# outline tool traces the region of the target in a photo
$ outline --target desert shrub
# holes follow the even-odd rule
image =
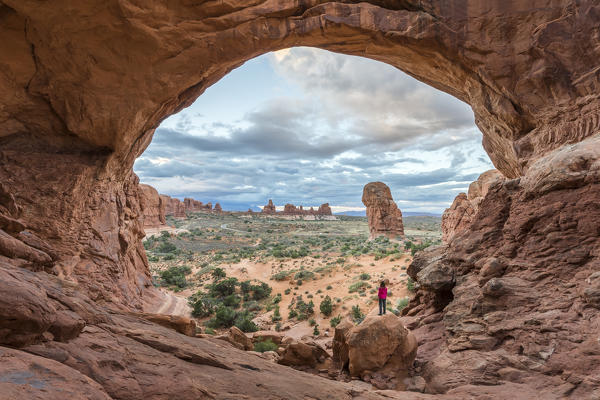
[[[307,280],[312,279],[314,278],[314,274],[312,271],[302,270],[300,271],[299,271],[294,275],[294,279],[299,280]]]
[[[168,285],[173,285],[178,287],[183,288],[187,286],[187,281],[185,276],[191,273],[190,267],[186,266],[175,266],[160,272],[159,274],[163,282]]]
[[[291,289],[290,288],[286,288],[288,289],[285,289],[284,293],[285,295],[289,295],[291,293]]]
[[[267,284],[263,282],[258,283],[260,284],[255,285],[251,285],[250,289],[253,293],[253,298],[256,300],[260,300],[269,297],[272,291],[272,288]]]
[[[282,319],[280,312],[280,310],[278,306],[276,307],[275,307],[272,318],[271,317],[272,322],[274,322],[281,321]]]
[[[310,318],[312,319],[309,319],[308,324],[309,322],[309,326],[315,326],[316,324],[316,320],[314,318]]]
[[[235,321],[234,325],[238,328],[244,332],[255,332],[259,330],[258,326],[253,322],[251,320],[251,316],[247,313],[239,313],[236,318]]]
[[[277,303],[281,302],[282,298],[280,293],[277,293],[275,297],[272,299],[272,303],[275,304],[279,304]]]
[[[364,320],[365,316],[360,309],[361,308],[357,305],[354,305],[351,312],[353,320],[355,321],[355,323],[359,324]]]
[[[330,286],[329,284],[326,288],[326,290],[331,290],[332,288],[331,284]]]
[[[359,275],[359,279],[362,280],[366,281],[367,280],[371,279],[371,276],[367,273],[362,273]]]
[[[399,300],[398,299],[397,306],[398,311],[400,311],[405,308],[408,304],[409,302],[409,298],[407,297],[405,298],[403,298]]]
[[[224,279],[218,282],[208,285],[210,297],[223,298],[235,293],[235,291],[238,281],[236,278],[231,277],[231,278]]]
[[[320,334],[320,332],[318,328],[318,325],[314,325],[313,334],[315,336],[319,336]]]
[[[298,315],[297,311],[294,309],[290,309],[288,316],[288,319],[291,319],[297,317]]]
[[[188,300],[189,305],[192,307],[192,315],[197,318],[202,318],[210,316],[214,313],[214,305],[209,299],[205,299],[197,296],[191,296]]]
[[[302,280],[297,280],[296,282],[297,286],[301,286],[303,282]]]
[[[271,339],[267,339],[267,340],[260,342],[255,343],[254,346],[254,351],[264,353],[262,352],[271,351],[277,351],[278,347],[278,345],[274,343]]]
[[[415,290],[414,281],[409,277],[406,282],[407,289],[411,292],[414,292]]]
[[[166,242],[161,243],[158,248],[157,250],[161,253],[175,253],[177,250],[177,248],[173,243],[164,241]]]
[[[149,262],[157,262],[159,261],[159,257],[158,257],[154,255],[148,255],[148,257],[147,257]]]
[[[174,260],[175,258],[174,254],[166,254],[162,259],[166,261],[169,260]]]
[[[371,285],[364,281],[360,281],[350,285],[349,289],[349,293],[353,293],[359,291],[363,291],[371,287]]]
[[[320,306],[320,310],[322,314],[326,316],[330,316],[332,312],[333,308],[332,300],[331,300],[330,296],[326,296],[324,300],[321,302]]]
[[[224,269],[217,267],[218,268],[214,268],[211,272],[212,277],[216,280],[227,277],[226,276],[226,273]]]
[[[206,326],[205,331],[206,334],[215,335],[216,332],[214,331],[215,330],[209,327],[207,327]]]
[[[270,279],[272,280],[281,281],[288,279],[291,274],[291,271],[281,271],[272,275]]]
[[[208,322],[208,325],[213,328],[217,328],[221,327],[224,328],[228,328],[234,325],[236,320],[237,314],[235,310],[231,308],[224,305],[220,305],[216,310],[215,317]]]
[[[337,315],[339,316],[333,317],[330,320],[330,326],[334,328],[340,323],[342,318],[341,315]]]
[[[223,299],[223,304],[226,306],[231,307],[235,309],[239,307],[241,302],[241,298],[237,295],[236,294],[232,294],[227,296]]]

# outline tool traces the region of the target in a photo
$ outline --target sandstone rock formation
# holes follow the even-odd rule
[[[350,374],[364,379],[366,375],[377,374],[380,380],[390,381],[390,387],[395,389],[397,382],[397,377],[404,377],[411,367],[417,352],[417,342],[415,336],[405,328],[399,318],[390,313],[382,316],[370,315],[360,325],[355,326],[347,320],[339,324],[335,331],[333,347],[334,368],[347,366]]]
[[[219,213],[223,212],[221,205],[218,203],[216,203],[213,210],[215,213]]]
[[[382,398],[376,393],[357,393],[347,385],[307,376],[248,355],[216,341],[188,337],[122,312],[140,309],[154,293],[141,240],[143,233],[138,181],[131,169],[134,161],[148,145],[159,122],[193,102],[208,86],[256,55],[292,46],[305,45],[381,60],[470,104],[491,161],[508,180],[490,187],[468,229],[455,234],[437,257],[455,275],[452,297],[437,296],[435,285],[421,288],[405,313],[420,343],[415,367],[426,381],[426,391],[456,398],[567,398],[588,399],[599,398],[597,281],[600,215],[597,139],[600,105],[598,14],[600,5],[593,1],[486,2],[469,0],[383,1],[163,2],[138,1],[0,0],[0,89],[0,193],[1,343],[28,351],[3,348],[1,393],[34,398],[104,398],[94,379],[111,398],[269,398],[284,390],[287,398]],[[22,372],[38,383],[63,378],[60,389],[49,383],[44,390],[22,384]]]
[[[331,216],[332,212],[330,207],[328,203],[323,204],[316,210],[312,207],[306,211],[301,204],[298,208],[293,204],[289,203],[285,204],[284,209],[281,213],[277,212],[272,200],[269,200],[269,203],[263,207],[262,212],[263,214],[272,215],[279,214],[289,216]]]
[[[368,220],[370,233],[370,237],[373,238],[380,236],[386,236],[394,240],[398,236],[404,236],[404,232],[402,218],[402,213],[393,200],[389,187],[381,182],[370,182],[363,189],[362,201],[366,208],[366,213]]]
[[[186,212],[184,204],[180,200],[175,198],[171,198],[170,196],[166,195],[160,195],[162,200],[165,205],[165,215],[169,215],[178,218],[186,218]]]
[[[443,241],[448,241],[457,233],[469,229],[472,221],[479,208],[479,205],[492,185],[502,182],[504,178],[500,172],[496,170],[489,170],[480,175],[478,179],[470,184],[468,191],[468,195],[460,192],[453,202],[450,208],[446,209],[442,216],[442,237]]]
[[[268,204],[264,206],[261,212],[261,213],[266,214],[275,214],[276,212],[276,208],[273,203],[271,199],[269,199]]]
[[[597,191],[600,187],[598,137],[552,152],[532,164],[524,178],[502,181],[489,187],[468,229],[455,234],[446,245],[430,249],[416,256],[408,271],[419,287],[415,297],[403,311],[405,321],[419,339],[417,362],[422,368],[428,392],[441,393],[483,381],[500,387],[510,382],[527,388],[539,388],[539,398],[593,398],[600,394],[600,385],[595,377],[600,374],[600,365],[595,362],[600,355],[600,343],[594,342],[600,322],[599,306],[593,294],[597,291],[598,251],[600,244],[598,225],[600,214]]]
[[[156,189],[151,186],[143,184],[139,185],[140,190],[139,197],[141,210],[143,214],[143,226],[153,228],[166,224],[165,213],[165,205],[161,197],[156,190]]]

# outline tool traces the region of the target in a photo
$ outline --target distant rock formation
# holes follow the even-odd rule
[[[445,210],[442,216],[442,240],[446,242],[450,240],[454,235],[469,228],[473,219],[479,208],[479,205],[492,185],[505,179],[499,171],[492,169],[481,174],[478,179],[470,184],[468,191],[468,195],[464,193],[459,193],[449,208]]]
[[[366,206],[366,210],[371,238],[384,235],[392,239],[398,236],[404,236],[402,217],[402,213],[393,200],[389,187],[381,182],[372,182],[365,185],[363,190],[362,203]]]
[[[165,216],[172,216],[177,218],[181,218],[186,216],[185,209],[184,205],[179,199],[173,198],[167,195],[160,195],[161,199],[162,198],[165,205]]]
[[[213,211],[217,213],[221,213],[223,211],[221,205],[217,202],[214,207]]]
[[[269,199],[268,204],[264,206],[261,212],[261,213],[266,214],[276,214],[276,208],[273,203],[271,199]]]
[[[165,204],[156,189],[151,186],[144,184],[139,184],[139,195],[140,205],[143,215],[143,224],[144,228],[154,228],[165,224],[166,221],[165,216]]]
[[[269,200],[268,205],[264,206],[262,212],[264,214],[268,214],[272,215],[277,214],[288,216],[331,216],[332,212],[330,207],[328,203],[322,204],[316,211],[312,206],[309,210],[305,210],[301,204],[298,208],[293,204],[289,203],[284,206],[284,210],[280,213],[277,212],[272,200]]]
[[[190,198],[184,198],[184,204],[186,212],[210,211],[212,210],[212,203],[208,203],[204,204],[200,201]]]

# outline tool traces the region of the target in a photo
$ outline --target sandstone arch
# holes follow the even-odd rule
[[[546,332],[525,321],[519,332],[530,339],[522,353],[530,357],[551,357],[545,376],[529,368],[524,376],[560,397],[553,389],[564,364],[571,363],[567,394],[599,392],[597,382],[585,378],[594,362],[586,363],[598,350],[593,340],[575,348],[560,333],[551,338],[546,333],[557,331],[545,312],[553,306],[526,289],[546,283],[564,296],[561,305],[570,319],[567,334],[597,332],[598,280],[590,273],[598,259],[598,137],[567,147],[599,133],[600,5],[594,0],[471,1],[467,0],[373,0],[369,1],[275,0],[226,1],[114,0],[70,1],[0,0],[0,189],[0,269],[10,302],[0,312],[16,308],[15,298],[32,303],[40,314],[20,315],[28,331],[19,333],[19,343],[30,343],[47,331],[66,341],[81,333],[82,318],[91,325],[110,320],[124,329],[129,323],[102,313],[102,305],[123,309],[142,308],[144,295],[152,293],[143,246],[137,178],[130,172],[134,160],[150,142],[153,130],[162,119],[188,105],[209,86],[248,59],[272,50],[303,45],[372,58],[395,66],[413,76],[470,104],[484,136],[483,144],[495,165],[507,178],[525,177],[491,189],[479,207],[495,211],[475,214],[472,226],[476,233],[466,232],[434,261],[424,260],[421,266],[428,271],[450,271],[456,294],[442,317],[436,313],[429,321],[439,327],[428,331],[450,335],[447,346],[424,371],[431,391],[446,391],[449,387],[476,383],[479,376],[492,370],[495,383],[505,359],[494,350],[515,350],[514,338],[485,313],[504,307],[522,319],[534,310]],[[88,300],[71,302],[72,289],[48,275],[8,269],[5,264],[46,271],[77,282]],[[428,293],[420,293],[408,309],[419,323],[428,302]],[[511,290],[526,307],[513,307],[503,296]],[[548,351],[552,339],[568,349],[554,357]],[[454,374],[445,380],[436,375],[436,365]],[[481,288],[471,271],[486,271]],[[201,363],[218,364],[212,357],[200,356]],[[526,276],[527,269],[547,272]]]

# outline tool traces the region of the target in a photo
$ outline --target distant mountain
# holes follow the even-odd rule
[[[365,217],[366,215],[366,211],[346,211],[342,212],[334,213],[334,215],[338,215],[353,216]]]

